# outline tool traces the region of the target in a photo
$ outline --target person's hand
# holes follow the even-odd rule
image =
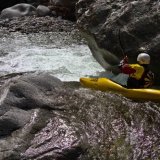
[[[118,66],[123,66],[124,64],[128,64],[128,57],[126,56],[120,61],[120,65]]]

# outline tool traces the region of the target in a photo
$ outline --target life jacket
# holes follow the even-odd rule
[[[145,87],[143,88],[148,88],[152,86],[153,86],[154,80],[154,74],[148,67],[148,66],[145,67],[144,65],[145,70],[143,75],[142,76],[140,80],[141,80],[141,86]]]
[[[135,72],[130,74],[129,73],[129,77],[127,83],[127,87],[130,88],[148,88],[152,86],[154,81],[154,73],[151,71],[150,70],[148,66],[149,65],[130,64],[132,65],[130,65],[128,66],[135,70]]]

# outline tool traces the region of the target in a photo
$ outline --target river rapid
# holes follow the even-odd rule
[[[2,34],[0,41],[1,46],[0,49],[0,75],[4,75],[12,73],[26,72],[37,71],[46,71],[50,73],[63,81],[78,81],[80,77],[90,75],[97,75],[97,73],[103,71],[103,69],[96,61],[91,54],[90,50],[86,44],[82,42],[78,42],[72,33],[66,32],[47,32],[24,34],[18,32],[7,34]]]

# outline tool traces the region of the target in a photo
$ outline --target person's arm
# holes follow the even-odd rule
[[[121,72],[125,74],[132,74],[136,72],[137,71],[128,64],[125,64],[121,66]]]
[[[119,67],[122,73],[127,74],[131,74],[136,72],[136,70],[129,65],[128,62],[128,58],[126,55],[123,60],[121,60]]]

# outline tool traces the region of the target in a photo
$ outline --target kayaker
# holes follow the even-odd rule
[[[140,53],[137,58],[137,60],[138,64],[128,64],[128,57],[126,56],[120,63],[119,67],[122,73],[130,75],[129,76],[127,80],[127,88],[148,88],[152,86],[153,84],[154,78],[154,74],[149,68],[150,60],[150,56],[146,53]]]

